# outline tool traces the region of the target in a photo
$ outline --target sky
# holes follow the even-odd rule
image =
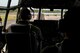
[[[7,6],[8,0],[0,0],[0,6]],[[12,6],[14,6],[18,4],[18,0],[12,0],[11,5]]]

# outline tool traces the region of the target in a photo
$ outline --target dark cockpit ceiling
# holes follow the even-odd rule
[[[24,6],[36,8],[55,8],[59,9],[64,8],[70,8],[74,5],[75,1],[76,0],[22,0],[21,2],[21,6]]]

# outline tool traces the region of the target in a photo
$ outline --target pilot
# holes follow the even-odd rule
[[[80,11],[80,7],[74,7],[70,9],[65,13],[64,18],[63,24],[64,23],[63,25],[64,29],[64,36],[65,34],[64,40],[62,44],[62,53],[76,53],[80,52],[79,50],[80,46],[80,42],[79,44],[80,40],[79,42],[80,39],[79,34],[80,36],[80,31],[79,33],[80,28],[79,24],[80,22],[79,17],[80,17],[79,13]]]
[[[31,35],[35,34],[36,38],[38,41],[38,43],[39,41],[41,45],[42,36],[41,31],[38,27],[33,25],[34,24],[31,24],[29,20],[31,19],[31,14],[30,10],[24,7],[25,8],[22,8],[19,15],[20,21],[17,21],[19,22],[15,25],[22,25],[26,26],[26,25],[30,26],[30,28],[31,34],[30,32]],[[13,32],[12,29],[13,25],[12,25],[8,28],[8,32]],[[39,44],[38,45],[39,47]],[[37,50],[37,49],[36,48],[36,50]]]

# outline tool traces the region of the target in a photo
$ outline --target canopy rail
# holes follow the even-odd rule
[[[4,23],[3,30],[5,33],[6,29],[7,18],[10,10],[6,10],[6,13]],[[8,0],[7,8],[10,8],[11,0]]]
[[[39,20],[40,20],[41,12],[41,8],[39,8],[38,19]]]
[[[63,19],[63,10],[65,9],[61,9],[61,19]]]

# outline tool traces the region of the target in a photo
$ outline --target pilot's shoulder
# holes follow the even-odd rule
[[[32,24],[31,25],[31,29],[36,30],[40,30],[40,28]]]

